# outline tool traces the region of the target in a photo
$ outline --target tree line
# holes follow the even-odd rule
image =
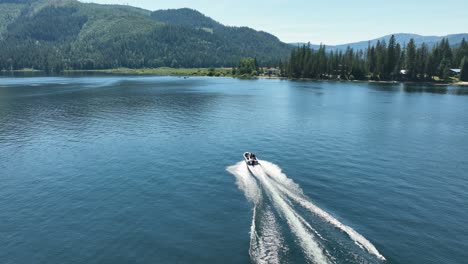
[[[423,81],[433,81],[437,77],[444,80],[448,80],[451,74],[450,69],[455,68],[461,68],[460,80],[468,81],[468,44],[464,38],[459,46],[452,47],[447,39],[443,39],[432,48],[425,44],[417,46],[413,38],[405,45],[401,46],[392,34],[388,44],[383,40],[378,42],[374,45],[369,45],[366,50],[354,50],[349,47],[344,51],[327,51],[325,46],[321,45],[317,50],[310,48],[310,44],[301,46],[294,49],[285,63],[279,63],[283,76],[291,78],[334,79],[357,80],[400,80]]]

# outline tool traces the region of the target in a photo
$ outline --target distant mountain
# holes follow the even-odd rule
[[[133,68],[166,66],[175,67],[204,67],[235,66],[242,57],[256,57],[261,64],[272,64],[289,55],[292,47],[271,34],[246,27],[227,27],[195,10],[186,8],[178,9],[151,11],[128,6],[116,5],[102,5],[71,0],[0,0],[0,69],[34,68],[39,69],[86,69],[128,67]]]
[[[455,34],[444,36],[424,36],[415,34],[401,33],[396,34],[392,34],[395,36],[396,42],[402,45],[406,45],[412,37],[414,40],[416,45],[419,46],[423,44],[421,43],[426,43],[429,47],[433,47],[436,43],[440,42],[443,38],[447,38],[452,46],[456,46],[460,44],[464,37],[468,42],[468,33]],[[388,35],[375,39],[357,42],[338,45],[327,45],[327,50],[346,50],[348,46],[356,50],[365,50],[369,44],[374,45],[379,41],[384,41],[388,44],[391,35]],[[289,43],[294,46],[306,44],[307,43]],[[311,44],[311,48],[317,48],[320,46],[316,44]]]
[[[320,47],[320,45],[318,44],[314,44],[302,42],[295,42],[291,43],[288,43],[291,45],[295,47],[300,46],[306,45],[310,45],[311,48],[316,49]],[[332,47],[330,46],[326,45],[328,46],[326,47]]]

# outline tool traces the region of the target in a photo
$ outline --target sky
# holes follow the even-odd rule
[[[429,1],[417,0],[395,0],[391,1],[369,0],[325,0],[321,1],[291,0],[287,1],[277,0],[238,0],[234,1],[216,0],[112,0],[84,0],[81,2],[91,2],[105,4],[126,4],[154,11],[160,9],[181,8],[186,7],[195,9],[225,25],[234,26],[246,26],[271,33],[284,42],[310,42],[314,44],[324,43],[330,45],[342,44],[371,39],[394,33],[414,33],[422,35],[435,35],[440,36],[457,33],[468,33],[468,0]]]

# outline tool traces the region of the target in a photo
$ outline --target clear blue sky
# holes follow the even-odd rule
[[[91,2],[107,4],[126,4],[151,10],[188,7],[199,11],[226,25],[237,26],[247,26],[272,33],[285,42],[304,42],[332,44],[339,44],[371,39],[392,33],[414,33],[424,35],[443,35],[468,32],[468,0],[425,1],[421,0],[395,0],[391,1],[367,0],[342,1],[334,0],[319,1],[293,0],[286,1],[278,0],[263,1],[247,0],[226,1],[222,0],[91,0],[83,0],[83,2]]]

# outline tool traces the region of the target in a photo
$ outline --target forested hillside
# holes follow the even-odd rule
[[[0,5],[0,70],[15,70],[25,68],[30,68],[52,72],[61,71],[65,69],[99,69],[123,67],[135,68],[168,66],[173,67],[234,67],[242,57],[254,57],[262,64],[276,64],[281,58],[285,58],[291,50],[290,46],[280,41],[273,35],[244,27],[227,27],[205,16],[197,11],[189,9],[163,10],[152,12],[142,9],[124,6],[83,3],[73,0],[37,0],[9,1],[1,0]]]

